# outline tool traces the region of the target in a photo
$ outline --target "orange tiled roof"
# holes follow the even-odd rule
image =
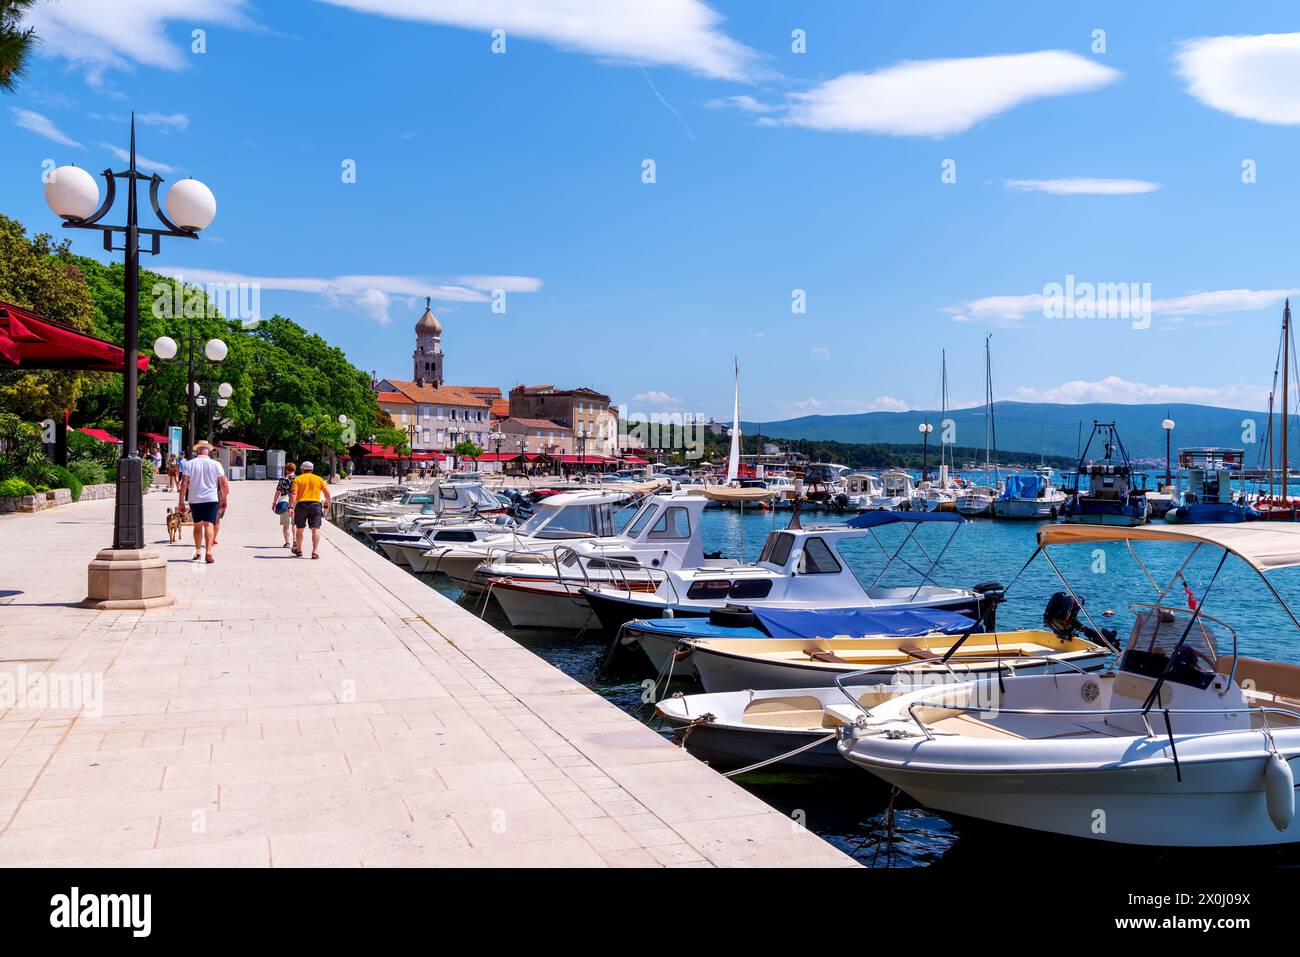
[[[420,386],[410,381],[387,379],[386,382],[413,401],[421,403],[463,406],[478,408],[487,408],[490,402],[482,396],[476,395],[465,387],[455,386]]]
[[[509,400],[504,398],[501,398],[492,400],[491,409],[491,415],[497,418],[505,418],[509,416]]]

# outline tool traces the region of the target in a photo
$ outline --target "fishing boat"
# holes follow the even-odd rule
[[[981,679],[914,691],[866,708],[842,733],[838,747],[846,759],[936,811],[1085,839],[1133,845],[1201,847],[1273,846],[1300,842],[1300,826],[1295,823],[1294,763],[1300,759],[1300,666],[1244,657],[1239,653],[1237,634],[1229,625],[1206,614],[1207,598],[1229,554],[1253,570],[1298,630],[1300,624],[1266,574],[1300,564],[1300,526],[1250,523],[1130,527],[1051,525],[1038,529],[1039,551],[1053,545],[1123,543],[1141,563],[1133,546],[1145,542],[1179,542],[1220,556],[1215,571],[1192,609],[1168,602],[1186,562],[1151,603],[1132,603],[1133,629],[1115,667],[1101,674],[1019,675],[997,681]],[[853,703],[851,677],[840,681]]]
[[[1232,476],[1241,471],[1244,460],[1244,450],[1220,448],[1179,449],[1179,467],[1186,470],[1187,488],[1183,503],[1166,511],[1164,517],[1168,523],[1233,523],[1256,520],[1260,517],[1257,511],[1245,502],[1244,493],[1239,497],[1233,491]]]
[[[493,596],[514,627],[580,630],[599,625],[580,589],[603,583],[632,592],[655,592],[668,570],[685,567],[724,570],[739,564],[734,560],[704,554],[700,521],[707,499],[687,492],[646,497],[618,536],[557,542],[547,552],[530,551],[520,555],[504,554],[478,566],[473,582]]]
[[[702,639],[747,639],[770,638],[820,640],[830,638],[859,638],[884,636],[904,638],[935,634],[959,634],[970,629],[973,620],[963,614],[930,608],[887,610],[860,608],[810,610],[733,606],[711,610],[707,617],[667,618],[635,620],[623,626],[615,640],[606,667],[616,654],[641,653],[655,673],[666,674],[671,666],[675,677],[692,677],[697,675],[691,657],[676,654],[684,643]]]
[[[1132,465],[1113,422],[1094,421],[1093,430],[1081,455],[1074,479],[1074,487],[1064,507],[1065,521],[1078,524],[1136,526],[1145,524],[1149,516],[1149,508],[1143,491],[1135,486]],[[1092,444],[1100,435],[1103,443],[1104,456],[1096,462],[1087,458]],[[1082,488],[1080,482],[1086,475],[1087,489]]]
[[[1037,521],[1054,520],[1065,510],[1067,497],[1064,491],[1054,485],[1051,480],[1051,468],[1007,476],[1002,490],[992,502],[994,516],[1000,519]]]
[[[862,472],[850,472],[844,476],[844,493],[847,499],[846,508],[853,511],[865,511],[870,509],[872,501],[883,493],[883,487],[879,477],[874,474]]]
[[[669,617],[704,617],[730,603],[749,607],[819,609],[842,608],[941,608],[974,618],[993,613],[995,588],[991,582],[983,591],[939,586],[930,578],[963,521],[956,513],[865,512],[840,525],[796,526],[798,512],[790,527],[769,533],[757,562],[720,571],[706,568],[682,568],[668,571],[654,593],[642,593],[606,584],[581,589],[605,630],[613,633],[630,620]],[[907,587],[885,586],[880,583],[913,539],[919,526],[948,523],[953,531],[916,584]],[[903,525],[907,532],[874,581],[865,586],[856,577],[841,550],[845,543],[868,537],[884,551],[885,547],[875,533],[882,526]]]
[[[870,510],[881,510],[892,511],[911,508],[911,503],[915,494],[915,485],[912,476],[907,472],[900,469],[892,469],[882,472],[880,477],[881,487],[880,494],[870,500],[869,506]]]

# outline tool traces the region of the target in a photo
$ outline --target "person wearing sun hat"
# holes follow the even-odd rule
[[[305,528],[310,525],[312,532],[312,559],[318,559],[320,531],[324,508],[330,504],[330,495],[327,484],[314,471],[314,463],[305,460],[299,467],[299,474],[293,481],[290,496],[295,528],[293,554],[302,558],[302,543]]]
[[[206,549],[206,563],[214,563],[213,549],[216,543],[215,529],[220,513],[228,498],[229,485],[221,464],[210,456],[212,446],[206,440],[194,444],[195,456],[186,466],[179,488],[179,505],[183,512],[187,504],[193,520],[195,551],[193,560],[197,561]]]

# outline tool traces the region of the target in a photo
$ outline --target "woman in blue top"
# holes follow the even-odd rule
[[[292,516],[289,507],[291,488],[295,477],[296,467],[293,463],[287,463],[285,467],[284,476],[278,480],[273,501],[273,512],[277,514],[284,538],[283,547],[290,547],[290,531],[292,523]]]

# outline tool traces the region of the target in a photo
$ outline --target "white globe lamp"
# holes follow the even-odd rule
[[[204,349],[205,355],[210,362],[220,362],[225,359],[228,353],[228,348],[224,341],[217,339],[207,340]]]
[[[167,336],[162,336],[157,339],[154,344],[154,353],[159,359],[166,360],[172,360],[177,354],[178,350],[178,346],[175,340]]]
[[[100,202],[98,186],[94,177],[79,167],[69,165],[56,168],[44,186],[45,199],[52,211],[65,220],[79,220],[87,218],[98,209]]]
[[[210,189],[200,181],[191,178],[179,181],[170,187],[166,199],[167,217],[178,227],[197,231],[205,228],[215,219],[216,209],[216,200]]]
[[[218,394],[221,399],[229,399],[233,393],[233,388],[229,383],[223,382],[218,387]]]

